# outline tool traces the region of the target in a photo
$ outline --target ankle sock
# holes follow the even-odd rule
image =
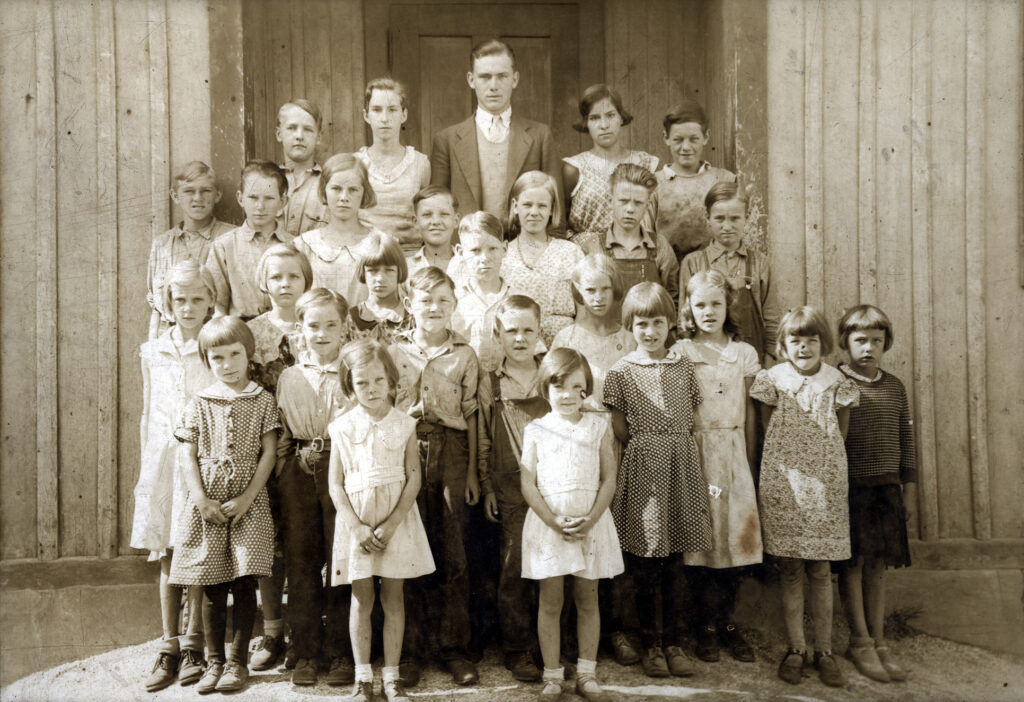
[[[264,635],[278,637],[282,635],[283,631],[283,617],[275,620],[264,620]]]
[[[596,674],[596,660],[588,660],[579,658],[577,662],[577,673],[580,675],[590,675],[592,676]]]
[[[552,680],[561,683],[564,679],[564,667],[554,668],[550,668],[544,667],[543,672],[543,678],[545,681]]]
[[[373,680],[372,664],[357,664],[355,667],[356,682],[372,682]]]
[[[179,645],[181,650],[189,650],[196,651],[202,654],[204,646],[203,634],[201,633],[179,635],[178,639]]]
[[[382,680],[385,682],[399,680],[399,666],[386,666],[382,668]]]

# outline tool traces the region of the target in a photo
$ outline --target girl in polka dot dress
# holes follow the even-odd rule
[[[693,435],[693,410],[703,401],[693,364],[686,356],[669,355],[665,346],[675,314],[673,301],[663,286],[646,281],[631,288],[623,303],[623,323],[632,330],[638,348],[615,363],[606,375],[602,401],[612,410],[614,433],[625,446],[612,511],[626,559],[626,570],[633,575],[643,651],[641,662],[648,677],[689,676],[695,671],[682,648],[682,623],[675,585],[682,572],[683,553],[710,550],[712,543],[706,483],[703,476]],[[659,601],[662,606],[661,622],[656,617]]]
[[[209,664],[197,687],[199,693],[234,691],[243,688],[248,677],[247,651],[256,612],[256,577],[270,575],[273,552],[273,525],[265,484],[275,464],[279,414],[272,395],[249,378],[247,366],[255,345],[251,331],[238,317],[228,316],[213,319],[199,331],[199,353],[218,381],[197,393],[187,406],[174,432],[181,444],[181,464],[189,494],[178,523],[169,581],[175,585],[203,585],[206,598],[203,615]],[[224,658],[228,591],[233,595],[233,644],[230,657]]]

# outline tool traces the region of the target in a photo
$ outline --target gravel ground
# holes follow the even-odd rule
[[[776,678],[776,666],[784,648],[781,638],[749,633],[758,656],[756,663],[738,663],[724,653],[720,663],[698,663],[698,673],[695,677],[655,680],[644,677],[638,666],[624,668],[603,657],[597,672],[614,699],[629,702],[657,702],[669,699],[732,700],[846,700],[1013,701],[1024,700],[1024,660],[925,635],[916,635],[893,643],[894,654],[912,671],[908,682],[883,684],[861,677],[846,659],[839,661],[848,681],[845,688],[827,688],[816,678],[807,678],[798,686],[789,685]],[[155,658],[157,640],[73,662],[26,677],[0,690],[0,700],[14,702],[44,701],[111,702],[134,701],[159,702],[221,698],[219,694],[201,698],[193,689],[175,685],[151,695],[141,687]],[[453,686],[447,673],[433,667],[427,669],[420,684],[410,692],[413,700],[517,702],[534,698],[540,686],[516,682],[502,666],[497,652],[491,652],[480,665],[481,684],[466,689]],[[239,700],[280,702],[318,699],[348,694],[346,688],[331,688],[322,683],[310,688],[294,688],[283,668],[278,671],[252,674],[248,688],[232,696]],[[565,700],[582,700],[568,693]]]

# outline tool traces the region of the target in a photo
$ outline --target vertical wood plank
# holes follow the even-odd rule
[[[333,144],[333,117],[331,113],[331,38],[329,34],[329,7],[326,0],[306,0],[302,8],[302,18],[306,40],[304,56],[304,74],[306,78],[307,98],[316,103],[325,119],[322,134],[323,141],[328,147]],[[322,163],[323,159],[317,153],[317,160]]]
[[[658,154],[657,148],[661,118],[670,100],[668,88],[671,73],[667,39],[664,29],[674,9],[665,1],[647,3],[647,13],[644,31],[650,39],[646,42],[645,50],[649,76],[647,88],[643,97],[647,108],[643,133],[643,139],[636,147],[648,152]],[[632,93],[628,99],[636,101],[638,96]],[[634,137],[639,135],[634,131]]]
[[[804,274],[807,286],[806,303],[820,310],[824,305],[824,235],[823,150],[823,103],[825,98],[823,82],[824,42],[824,3],[805,5],[804,58],[804,199],[805,221],[804,228],[806,257]]]
[[[169,90],[167,35],[167,15],[166,0],[149,0],[147,7],[148,13],[147,17],[150,61],[149,67],[150,77],[150,138],[152,166],[151,175],[152,210],[153,214],[151,229],[153,237],[158,236],[171,226],[168,186],[170,179],[169,154],[170,137],[168,105]]]
[[[937,464],[936,459],[936,439],[934,351],[934,323],[932,311],[932,210],[931,206],[932,112],[932,58],[934,49],[930,0],[914,0],[912,11],[911,65],[912,69],[912,122],[921,128],[912,131],[912,261],[914,320],[914,363],[913,386],[919,477],[916,490],[918,502],[917,517],[919,538],[931,542],[939,537]]]
[[[987,427],[988,423],[987,376],[986,299],[985,293],[987,224],[985,216],[987,198],[985,165],[986,151],[986,23],[987,3],[968,3],[966,21],[966,146],[965,153],[966,163],[964,223],[965,237],[968,416],[974,537],[980,539],[991,539],[992,531]]]
[[[59,550],[61,556],[96,556],[96,464],[97,456],[96,411],[96,381],[99,364],[96,354],[97,324],[97,289],[96,208],[94,184],[96,176],[96,92],[92,10],[87,4],[54,3],[57,175],[57,321],[58,453],[50,458],[59,462],[59,491],[60,517]]]
[[[770,254],[774,278],[785,283],[778,288],[782,310],[804,303],[806,298],[805,259],[804,158],[804,4],[799,0],[770,0],[767,11],[768,68],[767,105],[768,144],[773,173],[768,183]]]
[[[935,378],[937,413],[937,452],[943,457],[939,481],[940,536],[944,538],[965,538],[973,535],[973,524],[968,426],[968,396],[966,358],[967,336],[964,322],[966,313],[965,220],[965,126],[966,0],[937,0],[931,5],[933,38],[935,49],[932,61],[933,98],[932,117],[932,200],[933,274],[936,287],[932,297],[935,328]]]
[[[221,0],[209,5],[210,94],[211,144],[211,164],[218,175],[218,185],[223,195],[215,211],[219,219],[240,224],[245,218],[235,197],[240,167],[247,157],[244,140],[239,136],[245,134],[244,110],[245,92],[242,63],[238,59],[243,53],[242,0]]]
[[[304,33],[303,14],[303,6],[306,0],[298,0],[289,3],[291,11],[289,20],[291,60],[291,77],[292,97],[307,97],[307,86],[306,81],[304,55],[306,48]]]
[[[843,309],[853,304],[858,294],[857,260],[859,256],[857,243],[858,203],[857,197],[858,181],[858,58],[860,47],[858,35],[859,8],[857,0],[839,0],[823,6],[823,36],[822,99],[822,199],[823,309],[827,319],[833,324],[841,315]]]
[[[262,5],[260,15],[260,42],[272,42],[272,51],[259,53],[270,59],[260,63],[262,80],[257,76],[257,100],[264,99],[263,105],[258,104],[254,111],[262,117],[259,137],[261,145],[260,157],[283,162],[283,154],[279,155],[275,133],[277,112],[282,104],[300,95],[292,89],[291,11],[300,11],[300,6],[293,3],[267,2]]]
[[[168,54],[168,118],[170,138],[169,148],[171,172],[187,162],[196,159],[209,163],[210,143],[209,111],[210,105],[209,85],[210,61],[208,38],[208,12],[206,0],[173,0],[167,4],[167,35],[171,44]],[[172,222],[179,221],[174,212],[172,207]]]
[[[985,270],[988,411],[987,416],[992,527],[992,538],[1019,538],[1022,529],[1020,507],[1024,502],[1024,483],[1021,479],[1021,458],[1024,454],[1024,403],[1020,402],[1024,380],[1024,364],[1020,360],[1020,350],[1024,345],[1024,289],[1015,283],[1023,270],[1024,243],[1019,240],[1024,231],[1021,218],[1024,213],[1024,175],[1019,155],[1024,149],[1024,49],[1024,4],[1004,0],[987,4],[985,126],[985,190],[987,203],[1000,203],[983,209],[986,232]]]
[[[0,14],[0,27],[4,37],[0,45],[0,125],[20,124],[19,138],[0,139],[0,257],[5,263],[0,274],[0,300],[4,301],[0,322],[0,422],[4,428],[0,438],[0,535],[0,559],[36,558],[40,541],[37,525],[37,479],[39,459],[36,449],[37,431],[37,393],[36,370],[39,363],[36,344],[37,312],[37,241],[47,221],[38,220],[36,183],[40,170],[40,151],[52,151],[44,146],[52,136],[49,130],[41,140],[37,120],[39,101],[37,77],[37,9],[33,3],[13,3]]]
[[[99,274],[97,282],[98,314],[97,357],[103,361],[98,365],[97,392],[97,526],[98,554],[105,559],[116,556],[118,546],[118,331],[119,327],[118,306],[117,139],[116,75],[114,56],[114,9],[112,0],[98,0],[94,8],[97,90],[96,149],[96,190],[97,216],[95,232],[99,257]]]
[[[36,444],[38,557],[46,561],[58,557],[59,513],[58,467],[57,306],[57,227],[56,132],[56,66],[53,5],[51,0],[36,0],[36,115],[35,132],[37,148],[35,217],[37,230],[36,267],[36,350],[37,411]]]
[[[878,76],[876,66],[878,0],[863,0],[860,4],[859,98],[858,103],[858,243],[859,301],[870,302],[877,299],[877,264],[876,191],[876,97]]]

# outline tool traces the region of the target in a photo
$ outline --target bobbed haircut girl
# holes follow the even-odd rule
[[[579,102],[579,111],[581,119],[572,125],[573,129],[584,134],[588,133],[588,125],[589,117],[594,105],[607,98],[616,109],[621,119],[622,127],[630,124],[633,120],[633,116],[624,108],[623,101],[619,93],[613,88],[603,83],[598,83],[586,88]]]
[[[467,234],[483,234],[491,236],[501,242],[504,242],[504,229],[499,219],[494,215],[485,211],[479,211],[468,214],[460,219],[458,230],[458,234],[460,238]]]
[[[802,306],[791,310],[784,315],[779,324],[777,335],[776,358],[788,358],[785,353],[785,339],[789,336],[818,336],[820,340],[822,357],[829,354],[834,350],[834,342],[832,333],[827,320],[821,312],[810,306]]]
[[[366,282],[365,271],[366,267],[389,266],[397,267],[398,283],[404,283],[408,275],[408,265],[398,240],[389,234],[376,230],[372,230],[359,245],[358,279],[361,284]]]
[[[571,279],[572,283],[571,292],[574,301],[579,305],[583,305],[584,301],[579,290],[584,276],[589,273],[601,274],[608,277],[613,291],[613,297],[616,302],[622,302],[625,293],[623,281],[612,258],[602,253],[592,253],[587,255],[574,266]]]
[[[539,328],[542,312],[539,304],[532,298],[528,296],[520,294],[512,294],[501,301],[495,311],[492,332],[496,338],[504,331],[500,318],[505,312],[513,310],[522,311],[529,311],[535,316],[538,326],[537,330],[539,335]]]
[[[361,160],[352,153],[340,153],[332,156],[323,164],[318,186],[318,192],[321,203],[327,205],[326,189],[331,178],[338,173],[349,171],[354,171],[359,175],[363,191],[360,208],[365,209],[374,207],[377,203],[376,195],[369,180],[367,169]]]
[[[561,226],[561,203],[556,182],[550,175],[541,171],[528,171],[517,178],[510,191],[509,198],[509,223],[507,240],[512,240],[523,230],[515,207],[515,201],[527,190],[534,188],[544,188],[551,197],[551,217],[547,228],[550,234],[552,229],[556,229]]]
[[[838,324],[838,347],[844,350],[848,350],[848,340],[851,333],[858,331],[876,330],[884,332],[884,351],[888,351],[894,343],[894,337],[892,323],[886,314],[878,307],[868,304],[861,304],[848,309],[844,313]]]
[[[300,325],[304,320],[305,316],[309,310],[319,307],[333,307],[337,312],[341,321],[345,322],[349,309],[349,305],[345,298],[335,291],[322,287],[317,287],[306,291],[299,299],[296,304],[296,315]]]
[[[254,336],[249,328],[241,318],[234,316],[221,316],[212,319],[202,326],[198,336],[198,346],[201,359],[206,368],[210,368],[208,356],[210,349],[219,346],[224,346],[239,343],[243,345],[248,359],[252,359],[255,348]]]
[[[710,212],[713,205],[719,202],[735,200],[743,203],[745,215],[749,209],[749,199],[745,191],[735,182],[719,182],[712,186],[709,190],[704,199],[704,204],[706,212],[710,217]]]
[[[379,361],[384,368],[389,387],[388,397],[393,406],[399,377],[399,371],[387,348],[378,341],[369,337],[351,342],[343,347],[340,354],[342,361],[340,379],[343,392],[350,398],[355,397],[352,375],[354,369],[366,366]]]
[[[174,265],[169,271],[163,287],[162,293],[164,309],[170,311],[173,307],[172,302],[173,298],[172,285],[180,287],[203,286],[209,294],[211,306],[204,320],[209,321],[215,308],[217,298],[216,287],[211,272],[205,267],[194,261],[185,261]]]
[[[294,259],[298,264],[305,281],[303,291],[309,290],[313,281],[313,275],[311,265],[306,255],[295,248],[292,243],[279,243],[271,246],[265,250],[258,261],[255,273],[255,281],[259,290],[264,293],[268,293],[267,277],[270,261],[276,258],[285,258]]]
[[[641,282],[629,289],[622,303],[622,324],[627,329],[632,329],[633,320],[637,317],[649,318],[662,316],[667,318],[670,323],[675,319],[675,307],[670,295],[661,284],[650,282]]]
[[[577,350],[564,347],[559,347],[548,352],[540,364],[538,381],[542,398],[547,398],[550,386],[560,386],[575,370],[582,370],[585,381],[585,391],[588,396],[593,392],[593,375],[589,364],[585,357]]]
[[[683,330],[691,334],[695,333],[697,329],[690,305],[690,297],[698,290],[704,288],[718,289],[723,292],[726,304],[726,316],[723,326],[723,330],[728,337],[734,337],[738,335],[739,329],[732,316],[732,311],[736,296],[736,292],[725,275],[715,269],[710,269],[697,273],[688,280],[685,290],[685,300],[680,311],[680,319]]]

